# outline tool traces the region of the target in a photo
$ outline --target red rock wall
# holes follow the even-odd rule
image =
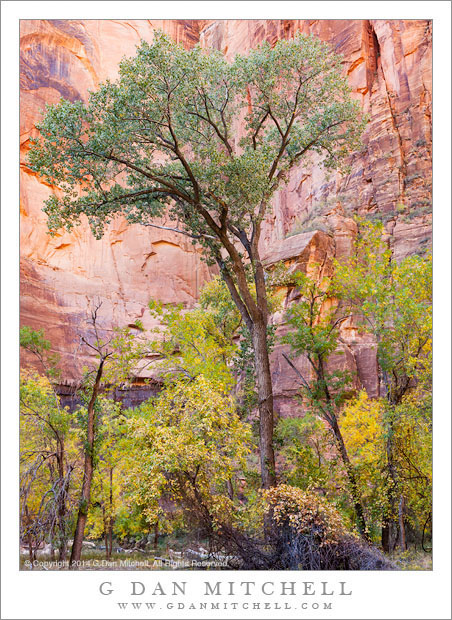
[[[293,174],[289,185],[276,196],[273,217],[267,233],[267,244],[275,243],[290,232],[297,220],[320,218],[339,205],[347,212],[358,212],[383,217],[392,236],[396,255],[402,256],[429,242],[431,229],[431,124],[432,56],[431,23],[427,21],[347,20],[261,20],[257,21],[230,20],[207,24],[201,33],[201,44],[221,49],[231,58],[237,53],[243,53],[265,39],[272,43],[281,38],[291,37],[297,31],[315,35],[330,43],[344,58],[344,71],[348,76],[354,95],[371,119],[363,137],[364,149],[353,157],[351,174],[345,177],[336,174],[329,180],[318,166],[310,170],[297,169]]]
[[[89,300],[101,301],[100,319],[105,329],[132,324],[137,318],[142,320],[145,327],[153,326],[145,309],[151,297],[170,303],[181,302],[192,306],[203,282],[210,277],[208,269],[188,238],[166,231],[127,225],[121,216],[115,219],[100,242],[94,239],[87,225],[52,238],[47,234],[46,218],[41,209],[51,190],[32,173],[23,162],[34,128],[46,103],[55,103],[62,97],[73,100],[87,97],[88,91],[107,78],[116,78],[119,60],[125,55],[133,55],[141,37],[151,42],[155,28],[162,28],[177,40],[189,46],[197,42],[202,22],[98,21],[26,20],[21,23],[21,323],[43,329],[56,350],[62,354],[65,378],[70,381],[76,378],[85,362],[86,348],[80,348],[79,334],[87,331],[86,319]]]
[[[431,234],[431,23],[427,21],[337,20],[117,21],[26,20],[21,22],[21,144],[22,163],[44,104],[57,102],[61,96],[71,99],[86,98],[88,91],[106,78],[116,78],[118,62],[123,55],[132,55],[141,37],[151,42],[154,30],[159,27],[188,47],[197,42],[223,50],[230,57],[244,52],[265,39],[273,43],[300,30],[329,41],[344,58],[344,67],[355,95],[371,118],[363,138],[365,147],[353,157],[349,176],[334,174],[327,177],[319,167],[295,170],[288,185],[275,196],[273,213],[266,226],[262,250],[268,261],[282,253],[309,257],[340,255],[350,247],[353,225],[348,216],[357,211],[385,221],[398,257],[429,245]],[[57,350],[61,351],[68,380],[75,378],[83,362],[77,334],[86,329],[86,312],[89,299],[101,299],[104,328],[131,324],[139,317],[147,327],[151,325],[145,310],[149,297],[192,305],[203,282],[211,275],[190,242],[173,233],[126,225],[121,217],[114,222],[100,242],[93,239],[86,225],[52,239],[47,235],[42,203],[51,190],[21,164],[21,269],[22,323],[43,328]],[[375,354],[364,341],[357,342],[353,327],[342,331],[348,364],[357,368],[359,377],[372,393],[376,393]],[[273,361],[276,391],[283,411],[285,399],[296,389],[276,352]],[[319,229],[333,233],[333,238],[312,234],[308,243],[303,235],[286,238],[292,231]]]

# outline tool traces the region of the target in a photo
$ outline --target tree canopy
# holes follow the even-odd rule
[[[262,220],[271,197],[292,167],[314,151],[325,156],[324,165],[337,167],[345,155],[357,147],[363,124],[357,102],[352,101],[347,80],[341,76],[341,58],[333,54],[328,45],[313,37],[301,35],[289,41],[279,41],[273,48],[267,43],[228,64],[222,52],[197,48],[186,50],[162,33],[157,33],[153,44],[142,42],[135,57],[124,59],[120,64],[118,81],[103,83],[97,91],[90,93],[88,103],[63,101],[47,108],[45,118],[39,126],[41,137],[31,150],[29,161],[32,168],[62,190],[62,194],[50,198],[45,205],[51,230],[75,226],[82,213],[86,214],[95,235],[100,236],[106,223],[118,212],[124,213],[129,221],[150,224],[168,208],[171,218],[200,243],[218,251],[221,235],[244,243],[244,234],[258,236],[257,225]]]

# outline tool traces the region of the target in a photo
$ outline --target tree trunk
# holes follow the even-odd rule
[[[82,489],[76,526],[69,565],[69,569],[76,569],[81,557],[82,546],[87,518],[91,494],[91,486],[94,468],[94,448],[95,404],[98,394],[103,370],[104,358],[101,358],[88,407],[87,434],[85,453],[84,470]]]
[[[108,560],[110,559],[109,542],[109,523],[104,503],[102,507],[103,517],[104,531],[105,553],[105,559]]]
[[[112,552],[113,521],[113,467],[109,467],[109,509],[107,521],[108,525],[107,530],[107,534],[106,538],[108,542],[106,545],[106,559],[110,560]]]
[[[60,541],[58,549],[58,557],[60,562],[64,562],[66,558],[67,550],[67,541],[66,537],[65,537],[60,540]]]
[[[398,536],[397,533],[397,498],[398,482],[393,460],[393,445],[392,441],[393,425],[391,421],[389,425],[388,438],[386,444],[386,454],[388,466],[388,471],[390,480],[388,486],[387,495],[389,507],[385,511],[383,516],[382,537],[382,547],[385,552],[389,553],[393,551],[396,545]]]
[[[403,495],[401,495],[399,502],[399,521],[400,543],[400,547],[403,552],[407,549],[405,528],[403,512],[404,512],[404,504],[405,504]]]
[[[105,537],[106,545],[106,560],[110,560],[111,559],[112,551],[112,523],[111,518],[108,523],[108,525]]]
[[[384,520],[382,525],[381,536],[381,544],[382,548],[385,553],[389,553],[391,549],[391,531],[390,522]]]
[[[274,428],[273,407],[273,400],[272,385],[267,340],[267,327],[266,323],[263,319],[258,322],[254,322],[252,330],[252,338],[255,360],[255,366],[258,394],[258,404],[260,424],[260,435],[259,439],[260,449],[260,460],[261,470],[262,486],[265,490],[276,485],[276,480],[275,459],[273,445],[273,432]]]
[[[63,439],[58,438],[57,451],[57,461],[60,484],[58,503],[58,511],[59,533],[60,538],[58,548],[58,553],[59,561],[61,562],[65,561],[67,550],[66,514],[66,499],[67,487],[69,484],[69,476],[66,480],[64,473],[64,462],[65,448]],[[70,468],[66,475],[70,476]]]
[[[324,386],[324,395],[326,402],[326,407],[320,407],[324,419],[328,424],[334,435],[342,461],[345,467],[355,511],[358,529],[361,535],[367,540],[369,540],[369,536],[367,532],[363,508],[361,502],[357,482],[339,426],[337,417],[332,406],[332,401],[330,393],[325,381],[325,374],[324,372],[323,359],[318,359],[318,367],[314,366],[318,381],[321,381]],[[283,353],[284,358],[302,381],[304,388],[312,395],[311,389],[300,372],[285,354]]]
[[[342,435],[335,416],[334,415],[333,422],[334,420],[333,430],[342,460],[346,470],[355,511],[358,530],[363,537],[367,540],[369,540],[369,536],[366,529],[366,525],[363,508],[361,502],[359,494],[358,487],[353,467],[350,461]]]
[[[85,455],[84,472],[82,490],[76,526],[72,548],[69,567],[71,569],[77,568],[76,563],[80,561],[85,528],[86,524],[91,492],[91,486],[93,474],[93,464],[92,451],[87,446],[87,451]]]
[[[221,238],[224,246],[227,250],[232,260],[234,273],[237,279],[237,289],[232,277],[220,256],[216,257],[222,276],[235,303],[252,337],[257,385],[259,417],[260,421],[259,444],[262,486],[265,489],[276,485],[275,460],[273,446],[273,403],[272,384],[269,359],[267,337],[268,308],[264,269],[260,260],[257,249],[259,234],[257,233],[253,242],[253,249],[247,239],[241,240],[255,268],[256,301],[253,296],[246,280],[246,274],[240,257],[233,245],[228,240],[226,235]]]

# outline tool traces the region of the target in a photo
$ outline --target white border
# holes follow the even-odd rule
[[[2,280],[2,566],[2,618],[94,618],[199,617],[199,612],[142,612],[117,614],[109,598],[100,596],[97,589],[101,580],[112,581],[123,589],[130,580],[154,581],[158,573],[131,573],[101,572],[71,573],[19,572],[17,568],[17,512],[18,498],[16,473],[18,468],[17,404],[18,334],[19,299],[18,294],[18,166],[19,156],[18,79],[19,19],[72,18],[115,19],[164,19],[178,16],[188,19],[280,18],[284,19],[309,18],[340,19],[433,19],[434,73],[434,340],[434,484],[435,500],[434,521],[435,543],[433,572],[383,573],[256,573],[219,573],[218,579],[227,580],[346,581],[354,593],[349,600],[336,600],[334,612],[260,612],[232,611],[212,612],[215,618],[271,617],[356,618],[450,618],[449,596],[450,586],[450,220],[451,203],[450,192],[450,3],[446,2],[218,2],[2,2]],[[215,580],[215,573],[162,573],[162,583],[171,580],[183,580],[190,584],[195,593],[205,579]]]

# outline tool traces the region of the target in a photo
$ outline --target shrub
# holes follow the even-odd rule
[[[271,517],[271,542],[276,554],[274,568],[287,569],[320,570],[385,570],[393,568],[380,551],[364,543],[357,534],[348,528],[338,510],[324,498],[312,492],[305,492],[298,488],[284,485],[263,492],[267,515]]]
[[[234,557],[229,564],[234,567],[249,570],[269,569],[276,570],[391,570],[396,567],[377,549],[364,542],[358,535],[347,526],[338,510],[325,499],[310,491],[305,492],[298,488],[285,485],[281,485],[262,492],[266,538],[254,538],[236,531],[231,526],[220,529],[223,539],[223,548]]]

